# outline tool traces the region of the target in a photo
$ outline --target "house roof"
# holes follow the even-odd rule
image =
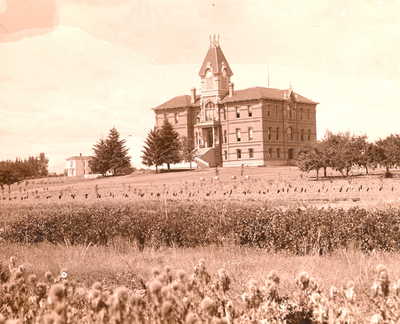
[[[199,72],[199,76],[203,76],[205,74],[205,70],[209,67],[212,69],[213,73],[221,73],[224,66],[227,70],[227,75],[231,76],[233,73],[224,55],[220,46],[218,45],[213,45],[209,47],[209,48],[203,63]]]
[[[172,108],[191,107],[199,107],[200,105],[200,96],[198,96],[195,103],[193,105],[191,102],[191,95],[180,95],[182,96],[177,96],[162,104],[153,109],[153,110],[164,109]]]
[[[257,87],[253,87],[241,90],[234,90],[234,94],[232,97],[226,96],[220,103],[225,103],[237,101],[241,101],[259,99],[265,99],[280,100],[282,101],[287,99],[290,93],[296,98],[294,100],[299,103],[318,104],[318,103],[304,97],[294,92],[290,89],[283,90],[271,88],[261,87]]]
[[[93,158],[90,156],[72,156],[74,157],[70,157],[66,159],[66,161],[77,160],[89,160]]]

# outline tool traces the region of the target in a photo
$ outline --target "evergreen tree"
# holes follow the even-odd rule
[[[143,150],[140,151],[144,154],[141,156],[142,160],[142,164],[150,167],[154,165],[156,168],[156,173],[158,173],[158,166],[162,165],[161,150],[161,139],[159,131],[155,128],[150,130],[146,139],[144,143]]]
[[[161,149],[161,162],[167,164],[168,170],[170,172],[170,164],[180,163],[182,161],[181,152],[181,143],[179,138],[179,134],[174,130],[173,125],[169,123],[167,119],[165,119],[163,124],[160,130],[160,135],[161,141],[160,145]]]
[[[129,149],[125,147],[126,140],[120,139],[120,135],[114,126],[110,131],[109,136],[105,139],[101,138],[100,141],[95,144],[93,148],[94,154],[90,163],[91,173],[99,173],[105,175],[109,171],[115,174],[120,170],[132,170],[130,162],[131,157],[128,154]]]

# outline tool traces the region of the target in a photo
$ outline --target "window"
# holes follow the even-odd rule
[[[213,88],[213,74],[211,70],[209,69],[207,69],[206,72],[206,90],[214,89]]]
[[[249,151],[249,158],[252,158],[250,159],[254,158],[254,149],[251,148],[247,151]]]
[[[269,148],[268,154],[269,158],[272,158],[272,148]]]
[[[237,151],[237,159],[241,159],[241,151],[239,148]]]
[[[268,127],[268,139],[270,142],[271,138],[271,127]]]
[[[227,150],[225,150],[224,153],[224,159],[227,160],[228,154],[227,155]]]
[[[288,141],[292,141],[292,131],[291,127],[288,127],[287,130],[287,139]]]
[[[307,119],[310,119],[310,109],[307,109]]]
[[[70,161],[70,167],[73,167],[74,164],[73,161]]]
[[[288,152],[288,159],[291,160],[293,159],[293,149],[289,149]]]
[[[275,117],[278,117],[278,108],[275,104]]]
[[[287,118],[292,118],[292,109],[290,105],[287,105]]]
[[[178,115],[179,117],[178,113],[175,113],[175,124],[178,124]]]
[[[304,132],[302,128],[301,130],[301,137],[300,135],[301,138],[300,139],[302,143],[304,140]]]
[[[240,107],[236,107],[236,118],[240,118]]]
[[[304,109],[300,108],[300,119],[303,119],[303,110]]]
[[[197,120],[197,123],[201,122],[200,121],[200,113],[198,110],[196,113],[197,118],[196,116]]]
[[[164,117],[164,121],[167,120],[167,116],[168,116],[165,112]]]
[[[280,150],[278,147],[277,152],[277,158],[280,158]]]
[[[248,106],[248,117],[252,117],[252,106]]]
[[[223,109],[223,117],[225,121],[226,119],[226,115],[227,109],[225,109],[227,108]]]
[[[224,143],[227,143],[227,130],[224,130],[224,136],[223,134],[224,138]]]
[[[271,106],[267,105],[267,116],[270,117],[270,107]]]
[[[307,137],[309,142],[311,139],[311,130],[308,130],[308,136]]]
[[[237,129],[236,132],[236,136],[237,142],[240,142],[241,140],[241,136],[240,129]]]
[[[206,121],[214,120],[215,112],[215,106],[213,102],[208,102],[205,106],[205,113]]]
[[[278,142],[279,138],[279,129],[277,126],[276,131],[276,139]]]
[[[248,131],[248,135],[249,141],[252,141],[253,139],[253,128],[249,128]]]

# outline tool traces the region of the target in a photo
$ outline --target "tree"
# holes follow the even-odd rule
[[[165,119],[163,124],[160,130],[160,135],[161,141],[160,139],[161,155],[161,162],[167,164],[168,170],[170,172],[170,164],[180,163],[183,160],[180,153],[181,149],[181,143],[179,138],[179,134],[174,130],[173,125],[169,123],[167,119]]]
[[[150,167],[154,165],[156,168],[156,173],[158,173],[158,166],[162,165],[161,150],[161,139],[159,131],[155,128],[150,130],[146,139],[144,143],[143,150],[140,151],[144,154],[141,156],[142,160],[142,164]]]
[[[122,170],[126,169],[131,170],[132,168],[130,162],[131,157],[128,154],[129,149],[125,147],[126,140],[120,139],[120,135],[114,126],[110,131],[110,132],[106,139],[102,138],[93,146],[94,155],[90,163],[91,173],[99,173],[105,175],[107,171],[111,171],[115,174]]]
[[[391,134],[384,139],[380,139],[376,142],[377,150],[377,154],[376,158],[379,163],[386,167],[386,175],[390,177],[390,170],[389,172],[390,167],[396,165],[400,163],[400,135],[396,134]]]
[[[196,149],[194,139],[183,136],[181,139],[182,157],[185,162],[190,163],[190,171],[192,171],[192,162],[194,162],[196,157],[198,157],[198,150]]]
[[[0,184],[3,190],[5,184],[6,185],[8,186],[10,193],[10,189],[11,185],[24,179],[21,168],[22,164],[18,162],[14,162],[10,160],[6,160],[8,161],[1,161],[0,164]]]
[[[319,170],[325,166],[323,157],[323,153],[321,149],[322,143],[314,141],[316,142],[311,142],[304,145],[300,148],[298,152],[298,156],[297,165],[302,172],[308,172],[312,170],[316,170],[317,181],[319,178]]]

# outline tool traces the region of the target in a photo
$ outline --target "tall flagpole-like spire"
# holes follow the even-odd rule
[[[215,4],[213,4],[213,8],[214,20],[214,36],[216,33],[216,26],[215,11]]]

